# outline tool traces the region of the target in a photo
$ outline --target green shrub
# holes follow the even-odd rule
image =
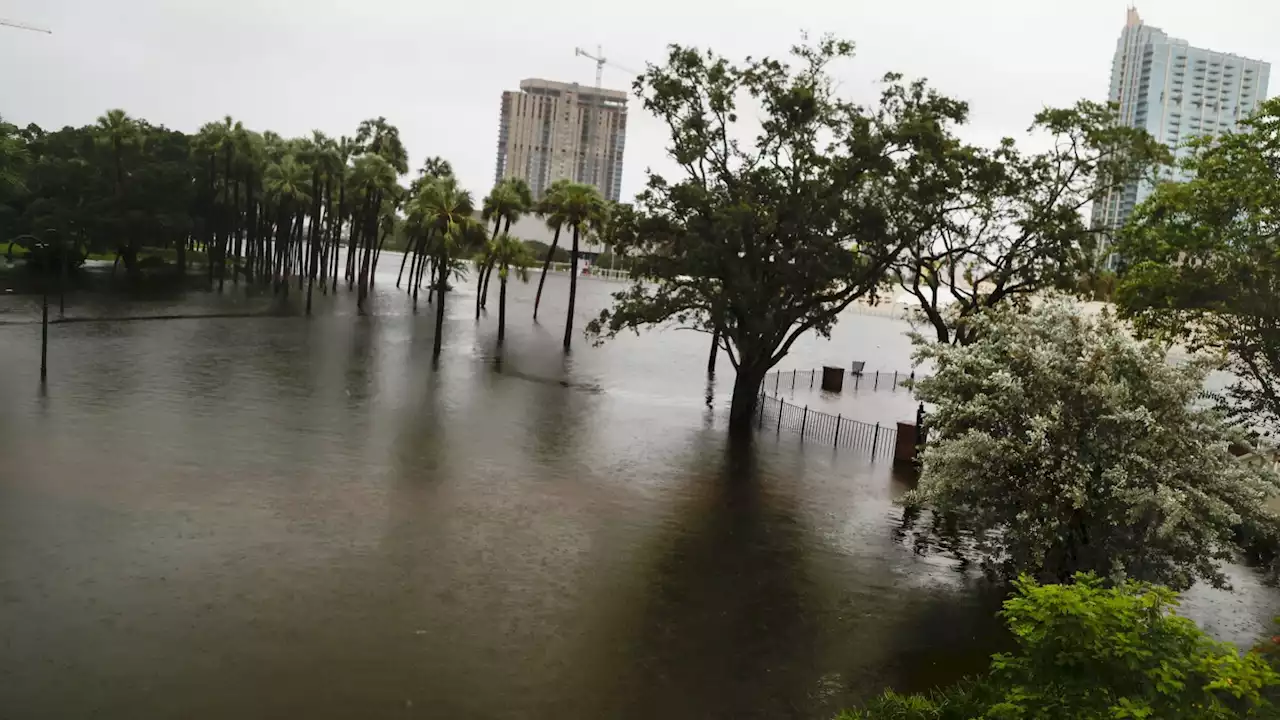
[[[1079,574],[1071,584],[1043,586],[1024,576],[1014,584],[1018,594],[1006,601],[1002,614],[1019,645],[1016,652],[994,655],[989,674],[981,680],[928,696],[905,696],[888,692],[862,709],[840,716],[849,720],[953,720],[976,718],[995,720],[1093,720],[1120,718],[1175,720],[1212,720],[1276,716],[1268,697],[1280,687],[1280,676],[1269,664],[1280,636],[1272,638],[1270,647],[1243,654],[1230,644],[1215,641],[1188,619],[1176,615],[1177,594],[1164,587],[1132,582],[1108,588],[1096,576]]]

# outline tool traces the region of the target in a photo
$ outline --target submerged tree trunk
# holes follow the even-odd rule
[[[749,364],[744,361],[738,368],[735,379],[730,412],[729,429],[730,435],[745,436],[751,434],[761,387],[768,365],[767,363],[755,363]]]
[[[576,225],[573,230],[573,240],[571,258],[571,268],[570,289],[563,345],[565,352],[570,351],[576,299],[576,289],[578,270],[579,242],[580,230]]]
[[[553,242],[549,248],[542,268],[541,275],[535,297],[535,302],[533,314],[533,319],[536,321],[542,293],[547,273],[556,249],[557,249],[561,228],[557,226],[553,238]]]
[[[715,372],[720,336],[718,326],[713,332],[712,342],[710,350],[707,368],[707,375],[714,376]]]
[[[497,341],[499,346],[503,345],[505,333],[505,312],[507,288],[507,272],[505,267],[499,270],[500,279],[499,300],[498,334]]]
[[[442,262],[438,264],[438,272],[433,272],[433,275],[438,275],[434,284],[438,286],[438,294],[436,310],[436,321],[435,336],[433,340],[433,359],[438,359],[441,353],[442,345],[443,324],[445,312],[445,297],[447,291],[445,285],[445,270],[448,266],[448,262]]]

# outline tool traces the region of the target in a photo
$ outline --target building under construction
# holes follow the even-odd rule
[[[567,179],[596,186],[605,198],[616,201],[620,200],[627,113],[627,94],[622,91],[585,87],[575,83],[564,83],[528,78],[520,83],[520,91],[505,91],[502,96],[496,161],[495,182],[512,176],[528,181],[535,197],[541,197],[553,181]]]

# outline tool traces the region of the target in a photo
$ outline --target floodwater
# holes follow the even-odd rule
[[[705,380],[707,336],[676,329],[623,337],[595,349],[579,336],[571,356],[560,352],[568,279],[549,277],[539,325],[529,322],[533,286],[512,285],[506,347],[496,352],[496,291],[488,315],[476,324],[471,285],[450,294],[444,353],[437,367],[430,360],[435,311],[422,300],[416,316],[383,263],[368,316],[357,316],[351,296],[316,296],[315,315],[67,323],[50,328],[49,386],[39,390],[38,308],[29,295],[0,297],[0,717],[605,718],[821,718],[889,687],[916,691],[978,669],[1006,641],[994,618],[997,593],[939,556],[918,555],[895,535],[901,519],[892,502],[912,481],[886,462],[764,431],[749,448],[729,446],[725,431],[731,370],[722,354],[718,383]],[[830,340],[806,337],[780,367],[803,369],[864,359],[870,368],[909,368],[909,344],[898,321],[849,313]],[[1248,643],[1280,604],[1248,571],[1236,569],[1237,593],[1191,592],[1188,611],[1224,639]],[[269,297],[246,297],[228,283],[226,292],[109,301],[72,294],[67,313],[74,317],[280,311]],[[847,392],[820,401],[864,420],[890,422],[914,415],[909,394]],[[621,285],[589,278],[579,282],[580,328]]]

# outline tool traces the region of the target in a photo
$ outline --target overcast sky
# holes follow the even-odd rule
[[[857,60],[840,71],[841,86],[854,100],[871,101],[877,93],[875,80],[889,70],[927,79],[943,92],[970,102],[973,118],[964,136],[978,143],[1022,133],[1035,112],[1046,105],[1067,105],[1082,97],[1105,101],[1112,55],[1125,18],[1125,0],[893,0],[640,0],[636,2],[533,0],[0,0],[0,17],[49,27],[53,36],[0,28],[0,114],[9,122],[55,127],[90,123],[107,108],[120,107],[139,118],[189,132],[228,113],[249,127],[295,137],[316,128],[334,136],[353,133],[360,119],[382,115],[399,126],[415,167],[429,154],[450,159],[465,186],[483,195],[493,180],[500,93],[527,77],[594,83],[594,63],[574,55],[574,47],[603,45],[606,57],[636,71],[661,58],[669,42],[705,46],[732,57],[784,53],[803,31],[838,34],[857,43]],[[1280,62],[1280,3],[1275,0],[1148,0],[1137,6],[1145,21],[1196,45]],[[622,196],[629,198],[643,185],[645,168],[667,170],[662,129],[632,100]],[[631,80],[624,71],[606,67],[604,85],[624,88]]]

